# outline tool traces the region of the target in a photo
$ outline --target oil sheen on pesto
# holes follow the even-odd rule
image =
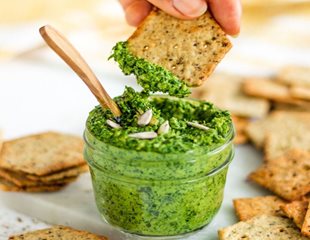
[[[114,98],[123,115],[117,121],[123,128],[117,129],[112,128],[106,124],[106,119],[113,119],[112,113],[108,110],[103,110],[99,105],[90,113],[87,123],[88,130],[99,140],[123,149],[134,149],[138,151],[148,151],[161,153],[182,152],[186,152],[198,147],[202,147],[211,149],[224,143],[231,127],[231,122],[229,113],[218,109],[210,103],[202,101],[190,101],[168,97],[150,97],[149,94],[136,92],[128,86],[122,96]],[[129,137],[128,134],[140,132],[152,131],[156,132],[162,123],[168,119],[170,126],[170,131],[151,140],[141,140]],[[153,113],[153,118],[150,124],[142,127],[137,125],[138,117],[148,109],[152,109]],[[206,131],[187,125],[187,121],[196,121],[210,128]]]
[[[184,82],[180,80],[174,75],[169,71],[160,66],[151,63],[141,58],[136,57],[129,52],[127,42],[119,42],[113,49],[113,54],[109,57],[114,59],[119,65],[119,66],[125,75],[135,74],[138,84],[141,85],[146,92],[158,92],[167,93],[172,96],[183,97],[189,95],[190,91]]]

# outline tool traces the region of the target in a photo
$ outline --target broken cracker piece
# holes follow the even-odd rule
[[[240,221],[244,221],[260,215],[282,216],[280,207],[286,203],[286,201],[276,196],[259,196],[261,197],[246,198],[234,199],[233,202],[236,213]]]
[[[236,224],[224,228],[219,230],[219,240],[274,240],[278,239],[285,240],[307,240],[308,238],[302,236],[299,230],[291,220],[287,218],[276,216],[261,215],[246,221],[242,221]]]
[[[304,151],[297,149],[292,149],[284,154],[284,155],[278,158],[266,163],[258,169],[253,172],[249,175],[249,179],[266,188],[287,200],[298,200],[310,192],[310,152]]]
[[[128,40],[128,47],[130,52],[137,57],[142,58],[154,64],[156,64],[170,71],[189,86],[198,86],[202,84],[214,70],[216,66],[230,49],[232,45],[231,44],[225,33],[211,15],[207,12],[198,18],[193,20],[180,20],[158,9],[154,9],[145,19],[130,38]]]

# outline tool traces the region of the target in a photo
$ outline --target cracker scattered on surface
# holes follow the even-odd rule
[[[283,139],[280,141],[286,141],[287,143],[283,149],[283,151],[281,145],[273,147],[273,144],[270,148],[271,155],[267,157],[269,158],[277,156],[277,152],[274,156],[272,153],[273,149],[281,148],[278,152],[282,153],[285,148],[297,147],[298,149],[301,145],[297,146],[295,145],[290,147],[287,145],[291,139],[296,139],[295,144],[302,144],[302,142],[307,142],[310,135],[310,113],[300,112],[274,111],[268,116],[264,119],[259,120],[255,121],[249,123],[245,130],[247,134],[250,139],[258,148],[262,148],[265,142],[267,134],[274,136],[271,138]]]
[[[272,129],[270,129],[265,138],[265,160],[270,161],[282,155],[287,151],[291,149],[296,148],[301,150],[310,151],[310,113],[296,112],[298,113],[287,112],[289,113],[282,113],[275,122],[278,125],[274,125]]]
[[[26,177],[31,180],[39,181],[48,183],[48,182],[60,180],[66,178],[76,177],[82,173],[87,172],[89,169],[87,165],[88,164],[84,164],[82,165],[64,170],[47,175],[41,176],[26,174]]]
[[[282,205],[281,208],[285,215],[293,220],[296,225],[297,226],[301,229],[306,215],[309,202],[308,200],[302,200],[298,201],[295,201]]]
[[[37,175],[45,175],[68,168],[80,165],[84,163],[83,154],[83,142],[81,138],[75,136],[53,132],[48,132],[29,136],[28,136],[5,142],[4,142],[0,156],[0,167],[15,171],[20,171]]]
[[[278,216],[261,215],[253,218],[247,221],[242,221],[238,223],[228,227],[219,230],[219,239],[222,240],[307,240],[308,238],[301,236],[299,229],[295,225],[290,219]]]
[[[261,167],[249,175],[249,178],[253,181],[275,193],[285,199],[290,200],[298,200],[310,192],[310,152],[304,151],[297,149],[292,149],[284,154],[284,155],[278,158],[266,163]]]
[[[281,211],[280,207],[286,203],[287,202],[278,197],[274,196],[260,196],[262,197],[246,198],[234,199],[233,202],[236,213],[240,221],[244,221],[260,215],[266,215],[279,216],[283,215]]]
[[[247,94],[251,96],[258,97],[275,101],[275,102],[279,102],[300,105],[310,105],[307,102],[299,99],[293,98],[290,93],[289,87],[281,84],[273,80],[267,79],[269,78],[263,78],[253,77],[245,80],[243,86],[243,91]]]
[[[266,116],[269,110],[270,106],[269,102],[264,99],[260,99],[246,95],[242,92],[242,86],[243,78],[240,76],[222,73],[211,76],[209,80],[202,86],[196,89],[193,89],[192,97],[198,98],[204,100],[209,101],[213,103],[218,107],[229,111],[236,116],[240,116],[252,118],[262,118]]]
[[[308,207],[304,220],[301,231],[303,235],[308,236],[306,237],[310,237],[310,202],[309,200]]]
[[[235,127],[236,133],[236,135],[234,139],[234,143],[237,144],[244,144],[248,142],[248,137],[245,132],[245,129],[249,123],[250,120],[247,118],[240,117],[234,116],[232,116],[232,120]]]
[[[290,91],[291,96],[292,96],[299,99],[308,100],[309,102],[310,98],[310,86],[309,88],[299,87],[292,87],[291,86]],[[309,77],[310,79],[310,74]],[[310,103],[309,104],[310,106]]]
[[[31,232],[9,237],[9,240],[61,240],[107,240],[107,238],[102,236],[100,236],[84,231],[76,230],[69,227],[61,226],[55,226],[51,228],[50,228]]]
[[[32,180],[27,178],[24,173],[19,172],[15,172],[0,168],[0,177],[1,177],[10,182],[11,182],[17,186],[22,188],[23,187],[33,187],[48,186],[61,185],[70,183],[76,180],[77,176],[73,177],[67,177],[65,178],[47,182],[43,182],[39,180]]]
[[[16,185],[0,177],[0,190],[14,192],[52,192],[57,191],[61,189],[67,185],[65,184],[60,184],[49,186],[39,186],[23,187],[19,187]]]
[[[128,47],[131,53],[138,57],[143,58],[150,62],[161,66],[170,71],[183,81],[184,81],[190,86],[199,86],[204,82],[213,71],[216,66],[230,49],[232,45],[224,32],[208,12],[196,19],[192,20],[181,20],[171,16],[161,10],[155,9],[150,14],[142,23],[135,32],[128,40]]]
[[[290,104],[280,103],[274,103],[273,106],[273,110],[276,111],[284,111],[301,112],[310,112],[310,106],[306,107],[308,106],[298,106]]]
[[[295,66],[286,66],[280,70],[276,78],[277,78],[278,81],[291,86],[297,86],[306,87],[310,88],[310,77],[309,79],[310,73],[310,69],[309,67]]]

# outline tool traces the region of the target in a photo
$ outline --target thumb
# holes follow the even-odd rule
[[[193,18],[201,16],[207,9],[207,4],[205,0],[172,0],[172,5],[173,3],[174,8],[182,14],[188,17]]]
[[[201,16],[207,9],[207,5],[206,0],[146,0],[149,2],[162,10],[175,17],[183,19],[192,19]]]

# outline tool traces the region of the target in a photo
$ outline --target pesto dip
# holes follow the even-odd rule
[[[122,113],[120,118],[114,119],[112,113],[98,106],[90,112],[86,125],[85,135],[85,157],[89,163],[97,206],[103,218],[111,224],[125,231],[139,235],[154,236],[168,236],[185,234],[201,228],[210,222],[218,210],[222,202],[227,170],[233,155],[233,147],[231,142],[234,133],[229,113],[218,109],[208,102],[165,96],[150,96],[149,91],[137,92],[127,86],[124,95],[114,98]],[[169,122],[170,128],[168,132],[161,134],[151,139],[142,139],[134,138],[131,134],[141,132],[157,132],[165,121]],[[152,110],[152,120],[145,126],[138,125],[139,117],[148,110]],[[112,121],[119,126],[114,128],[107,124],[107,120]]]

